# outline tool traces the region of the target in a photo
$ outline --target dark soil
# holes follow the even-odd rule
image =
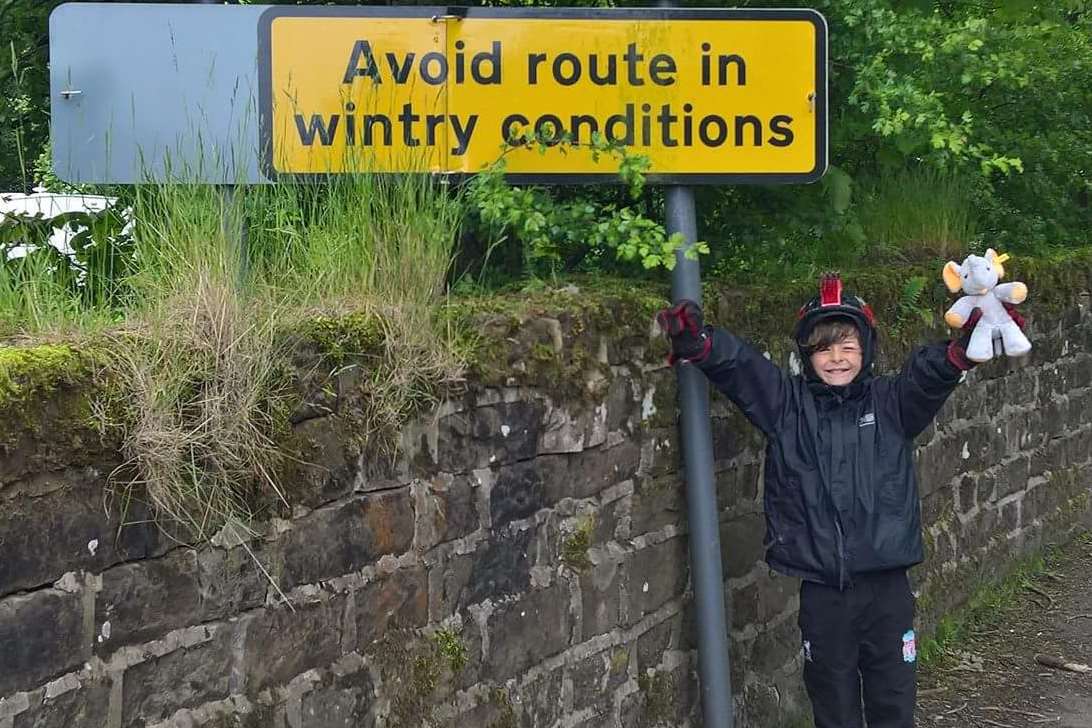
[[[960,644],[949,646],[947,657],[921,674],[919,681],[918,728],[1092,728],[1092,672],[1082,674],[1046,667],[1035,660],[1038,655],[1060,658],[1066,662],[1092,665],[1092,537],[1085,535],[1052,556],[1046,573],[1023,584],[1020,599],[988,624],[972,629],[972,636]]]

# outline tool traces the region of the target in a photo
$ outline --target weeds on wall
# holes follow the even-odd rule
[[[187,542],[206,541],[227,525],[244,538],[259,508],[287,502],[275,476],[286,457],[282,445],[296,397],[290,356],[316,320],[351,319],[375,333],[376,349],[361,379],[359,426],[365,447],[376,433],[395,431],[413,411],[461,376],[462,364],[454,336],[438,315],[464,210],[460,192],[427,175],[386,176],[364,172],[334,176],[320,183],[236,187],[231,195],[214,186],[184,183],[138,186],[123,203],[130,226],[100,240],[87,238],[68,256],[47,243],[55,221],[33,220],[7,230],[5,253],[17,244],[30,251],[20,258],[0,259],[0,339],[9,343],[78,336],[103,341],[119,378],[111,406],[101,408],[105,426],[120,430],[126,462],[112,475],[113,491],[122,505],[136,498],[149,501],[168,535]],[[344,350],[331,366],[343,366],[359,352]]]

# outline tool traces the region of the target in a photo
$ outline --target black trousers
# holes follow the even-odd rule
[[[913,628],[914,600],[905,569],[854,576],[853,585],[845,590],[806,581],[801,584],[799,621],[804,649],[804,680],[812,704],[816,728],[898,728],[913,728],[916,696],[916,636]]]

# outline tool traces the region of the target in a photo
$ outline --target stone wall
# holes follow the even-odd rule
[[[286,475],[292,508],[257,525],[258,535],[242,543],[229,532],[199,550],[178,546],[148,522],[138,503],[130,503],[120,532],[120,504],[104,497],[107,475],[117,464],[116,445],[82,434],[66,457],[28,426],[0,449],[0,728],[183,726],[283,728],[478,726],[485,728],[693,726],[701,724],[688,574],[684,492],[679,473],[673,378],[647,316],[626,328],[609,309],[596,319],[545,310],[491,319],[489,334],[507,345],[495,371],[403,429],[401,458],[387,467],[355,452],[345,434],[350,412],[328,400],[325,417],[296,418],[296,438],[308,444],[306,461]],[[973,373],[920,441],[919,460],[929,561],[915,571],[924,626],[966,597],[976,581],[998,575],[1014,558],[1089,521],[1092,454],[1092,319],[1086,294],[1070,301],[1057,325],[1033,329],[1034,352],[1024,364],[992,364]],[[772,575],[762,562],[761,439],[722,398],[715,398],[713,423],[725,574],[730,607],[733,684],[741,728],[798,724],[807,709],[800,681],[797,581]],[[32,414],[45,419],[67,416],[79,383],[60,382]],[[352,385],[345,367],[321,391],[341,393]]]

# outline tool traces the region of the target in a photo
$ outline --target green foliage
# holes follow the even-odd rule
[[[855,210],[865,236],[872,249],[881,259],[926,260],[961,258],[974,244],[979,224],[975,210],[977,194],[973,183],[966,175],[919,165],[883,173],[880,178],[864,180]]]
[[[645,270],[659,268],[674,269],[676,250],[684,243],[681,234],[668,235],[663,226],[646,215],[648,207],[639,203],[646,190],[645,176],[650,164],[646,157],[629,153],[624,147],[606,141],[596,133],[590,144],[577,144],[566,138],[517,138],[506,146],[498,160],[469,183],[468,202],[477,222],[476,234],[494,242],[491,248],[508,239],[521,250],[522,273],[529,277],[575,270],[633,270],[634,264]],[[506,181],[506,154],[521,146],[536,146],[544,155],[552,148],[562,153],[588,153],[596,162],[605,154],[618,161],[618,174],[628,196],[627,204],[587,192],[559,193],[543,187],[514,187]],[[708,252],[708,246],[702,241],[687,251],[692,256]]]
[[[451,629],[444,628],[437,631],[433,637],[436,649],[440,656],[446,659],[452,673],[457,674],[467,665],[469,659],[466,647],[460,638],[458,633]]]
[[[945,665],[976,633],[1000,622],[1026,592],[1050,567],[1056,561],[1057,553],[1055,549],[1049,548],[1019,560],[1001,580],[979,584],[965,605],[955,612],[942,618],[931,635],[920,641],[918,655],[921,666],[926,669]]]
[[[911,276],[907,281],[899,298],[894,326],[897,328],[910,321],[919,320],[929,327],[934,323],[935,317],[933,312],[928,306],[922,305],[921,299],[929,282],[924,276]]]
[[[20,190],[29,192],[34,183],[32,166],[48,141],[49,131],[48,15],[63,0],[0,0],[0,191]]]
[[[574,531],[566,536],[561,546],[561,561],[573,569],[580,572],[587,570],[592,564],[587,553],[591,543],[595,524],[594,517],[588,516],[582,520]]]
[[[73,324],[87,328],[96,320],[108,321],[112,309],[119,305],[127,294],[125,282],[134,265],[134,246],[125,211],[118,203],[98,212],[69,212],[54,216],[5,214],[0,219],[0,337],[16,332],[36,333]],[[50,244],[50,238],[58,231],[69,231],[72,253],[66,255]]]
[[[919,259],[955,255],[976,240],[1019,253],[1085,244],[1092,230],[1089,171],[1092,153],[1092,4],[1079,0],[1052,4],[1012,2],[975,3],[878,0],[818,0],[781,3],[819,8],[830,22],[831,158],[836,164],[817,188],[743,188],[703,191],[704,234],[710,241],[715,269],[727,278],[742,279],[758,274],[777,278],[809,276],[826,267],[851,268],[895,258]]]
[[[893,259],[917,260],[952,254],[972,244],[986,243],[1021,255],[1083,245],[1092,232],[1092,4],[1087,0],[958,2],[954,0],[785,0],[778,5],[817,7],[830,24],[830,157],[835,163],[821,183],[808,187],[716,187],[699,189],[699,227],[711,250],[709,264],[727,279],[806,277],[831,266],[846,269]],[[671,265],[674,243],[656,223],[663,218],[660,192],[640,185],[645,173],[640,155],[619,155],[623,186],[512,188],[503,183],[503,161],[470,190],[473,233],[464,237],[463,269],[492,268],[510,274],[534,277],[569,271],[611,272],[645,277]],[[48,166],[47,16],[59,1],[0,0],[0,186],[25,189],[36,181],[58,188]],[[484,0],[489,5],[638,5],[631,0]],[[279,3],[357,5],[356,0],[275,0]],[[925,179],[930,173],[945,181],[941,185],[907,185],[901,178]],[[707,0],[691,0],[682,6],[720,6]],[[759,0],[742,0],[741,6],[768,6]]]

